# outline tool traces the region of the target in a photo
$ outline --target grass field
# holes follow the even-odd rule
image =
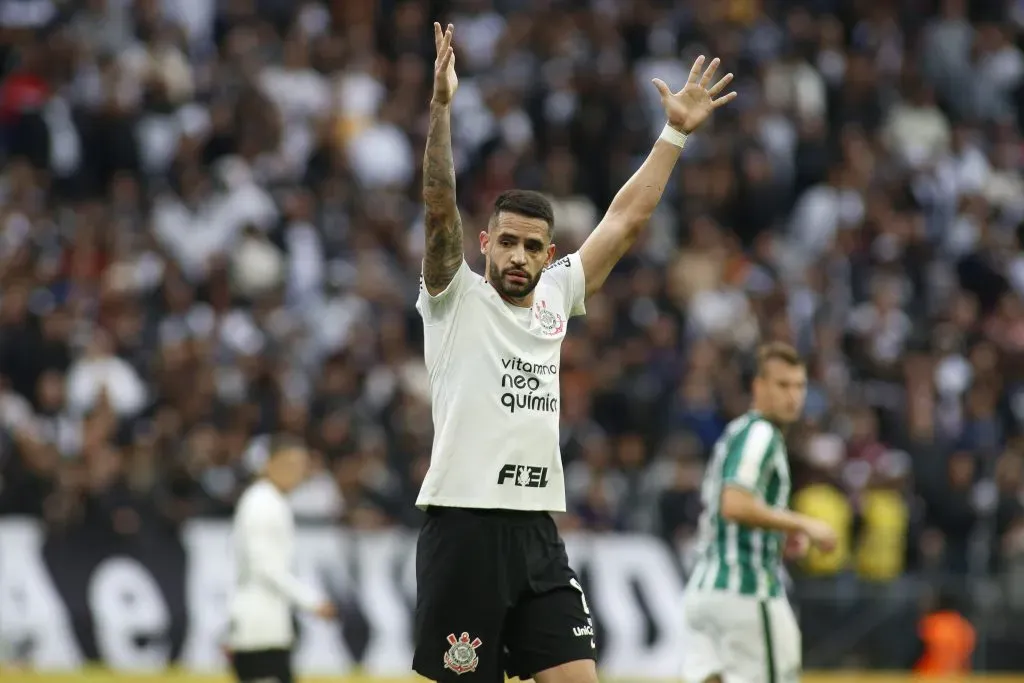
[[[0,668],[0,682],[5,683],[127,683],[135,681],[142,683],[231,683],[232,679],[225,675],[206,676],[174,672],[155,674],[113,673],[102,671],[84,671],[76,673],[47,674],[35,672],[26,672]],[[915,679],[909,675],[849,672],[837,674],[805,674],[802,678],[802,683],[909,683]],[[385,679],[365,676],[340,676],[336,677],[301,677],[299,683],[424,683],[424,679],[416,678]],[[1024,683],[1024,674],[1012,675],[980,675],[950,679],[950,683],[1004,683]],[[668,681],[606,681],[606,683],[671,683]]]

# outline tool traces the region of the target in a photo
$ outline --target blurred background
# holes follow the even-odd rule
[[[793,596],[803,626],[806,667],[927,671],[930,651],[953,648],[977,670],[1024,671],[1024,178],[1023,3],[1018,0],[332,0],[0,0],[0,146],[0,661],[34,667],[126,662],[150,668],[191,661],[189,645],[203,556],[220,556],[189,541],[197,528],[220,528],[264,457],[268,433],[302,434],[315,451],[315,472],[293,498],[296,513],[322,548],[340,538],[322,583],[343,603],[345,656],[318,667],[372,667],[385,620],[368,582],[401,574],[402,553],[375,565],[381,539],[410,540],[420,520],[413,502],[428,462],[433,428],[415,299],[422,246],[420,170],[433,56],[431,21],[454,21],[461,85],[454,106],[454,148],[467,244],[474,243],[497,192],[513,187],[545,190],[555,202],[559,253],[577,249],[665,123],[651,76],[680,88],[696,54],[720,56],[740,96],[692,139],[647,233],[572,327],[562,352],[562,442],[570,511],[559,519],[573,552],[595,557],[638,546],[670,563],[672,578],[635,566],[633,578],[584,581],[608,636],[601,656],[631,659],[639,674],[654,666],[653,648],[683,649],[650,594],[680,589],[690,566],[703,467],[725,423],[746,410],[753,349],[764,340],[790,341],[808,357],[811,382],[805,418],[791,436],[795,508],[832,522],[842,534],[839,550],[792,567]],[[396,606],[394,623],[407,625],[411,587],[396,577]],[[152,619],[138,605],[148,590],[164,601]],[[308,641],[303,646],[314,660],[332,641]],[[109,569],[124,575],[104,594]]]

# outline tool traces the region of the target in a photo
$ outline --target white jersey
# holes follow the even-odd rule
[[[584,314],[585,279],[580,258],[576,252],[555,262],[540,275],[532,308],[515,307],[503,300],[489,283],[463,263],[446,290],[432,297],[421,283],[417,306],[424,322],[425,358],[430,380],[435,431],[430,466],[417,499],[418,507],[436,506],[546,511],[565,511],[564,479],[559,443],[560,351],[570,317]]]
[[[292,512],[284,495],[269,480],[261,479],[251,485],[239,499],[233,522],[236,580],[230,608],[231,622],[229,644],[235,652],[290,647],[294,636],[291,613],[293,607],[313,611],[320,602],[318,594],[291,573],[294,537],[294,522]]]

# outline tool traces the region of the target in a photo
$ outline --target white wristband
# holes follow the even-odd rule
[[[663,129],[659,137],[661,139],[682,149],[686,142],[688,135],[674,128],[670,125],[666,124]]]

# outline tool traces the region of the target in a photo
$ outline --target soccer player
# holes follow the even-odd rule
[[[824,522],[787,510],[791,483],[785,443],[785,432],[802,414],[806,393],[806,373],[804,364],[792,346],[774,342],[759,349],[751,411],[731,422],[715,446],[701,492],[705,508],[700,523],[700,548],[697,566],[687,585],[684,604],[687,638],[683,650],[686,683],[797,683],[801,667],[801,636],[796,620],[785,594],[781,576],[782,553],[792,556],[804,554],[811,543],[827,551],[835,547],[836,533]]]
[[[274,437],[270,443],[268,460],[261,477],[248,487],[238,502],[233,523],[236,566],[236,580],[230,608],[231,622],[228,644],[235,673],[240,683],[292,683],[291,650],[293,637],[292,606],[312,612],[323,618],[332,618],[335,612],[332,603],[320,599],[316,592],[302,582],[290,572],[293,550],[294,520],[286,495],[302,482],[309,468],[308,454],[303,444],[289,437]]]
[[[479,234],[479,249],[485,256],[485,276],[475,275],[463,258],[463,224],[457,207],[449,111],[458,84],[452,43],[453,27],[435,24],[436,60],[423,172],[426,245],[417,307],[423,319],[435,434],[430,465],[416,504],[428,513],[418,540],[414,670],[430,680],[502,683],[505,674],[542,683],[596,683],[595,642],[589,607],[549,512],[565,510],[564,480],[559,448],[559,353],[570,317],[583,314],[585,298],[600,288],[615,264],[637,239],[659,201],[688,135],[708,118],[713,110],[735,98],[735,92],[718,98],[732,75],[712,84],[718,59],[703,70],[704,57],[696,59],[684,89],[673,93],[661,80],[655,80],[668,122],[645,162],[614,198],[606,214],[579,251],[556,261],[552,207],[540,193],[510,190],[497,198],[487,229]]]

